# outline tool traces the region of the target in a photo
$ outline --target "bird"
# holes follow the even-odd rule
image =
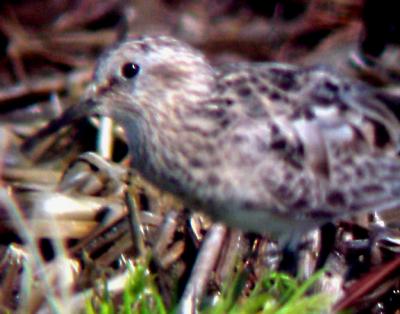
[[[202,52],[175,38],[161,35],[129,38],[113,46],[99,58],[92,81],[80,103],[72,107],[27,141],[27,147],[40,138],[61,128],[76,119],[96,114],[110,117],[123,127],[132,158],[132,166],[146,179],[164,191],[170,192],[182,200],[189,208],[203,212],[214,220],[242,230],[268,235],[284,245],[297,243],[302,235],[326,223],[361,213],[394,209],[400,205],[400,163],[398,156],[400,133],[397,100],[386,97],[376,88],[355,79],[344,76],[332,68],[322,65],[302,66],[273,62],[242,62],[213,66]]]

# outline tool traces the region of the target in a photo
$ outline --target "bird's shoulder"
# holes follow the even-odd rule
[[[380,149],[388,146],[397,148],[400,140],[400,125],[398,119],[400,112],[400,98],[387,97],[379,90],[354,79],[348,78],[327,66],[320,66],[300,67],[292,65],[279,63],[240,63],[224,65],[216,69],[216,81],[214,90],[206,100],[206,106],[224,117],[224,125],[230,125],[239,120],[260,120],[269,123],[276,121],[298,129],[303,132],[304,126],[327,130],[339,139],[343,133],[343,127],[359,139],[368,143],[371,147]]]

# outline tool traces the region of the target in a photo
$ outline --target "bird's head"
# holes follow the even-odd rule
[[[169,37],[161,36],[159,37],[146,37],[124,41],[104,54],[99,60],[95,73],[94,80],[89,88],[85,98],[94,100],[96,104],[93,110],[98,113],[111,116],[118,120],[127,116],[138,117],[145,115],[169,115],[171,111],[191,104],[209,94],[213,81],[212,67],[206,62],[202,54],[186,44]]]
[[[151,117],[156,120],[171,116],[171,114],[195,103],[201,98],[208,95],[214,82],[213,69],[206,61],[202,54],[188,45],[170,37],[162,36],[147,36],[135,39],[129,39],[117,44],[102,55],[97,64],[93,80],[80,103],[72,107],[57,119],[52,121],[47,127],[41,130],[27,143],[26,147],[33,145],[37,139],[44,137],[71,123],[72,121],[95,114],[110,116],[118,122],[124,124]]]

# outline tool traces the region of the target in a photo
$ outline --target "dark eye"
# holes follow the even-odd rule
[[[140,66],[134,63],[126,63],[122,66],[121,71],[121,72],[124,78],[129,79],[130,79],[136,76],[140,70]]]

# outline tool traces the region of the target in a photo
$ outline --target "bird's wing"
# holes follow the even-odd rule
[[[361,82],[344,77],[334,70],[326,66],[315,66],[303,68],[281,63],[262,63],[256,64],[243,63],[221,67],[219,73],[216,94],[226,101],[233,97],[246,104],[235,109],[239,113],[253,118],[257,117],[262,118],[267,115],[278,116],[284,116],[290,120],[295,120],[301,118],[308,120],[315,118],[341,119],[356,127],[365,140],[378,148],[397,148],[400,144],[400,97],[394,97]]]
[[[226,165],[226,176],[231,178],[231,188],[238,197],[243,199],[244,206],[258,208],[267,207],[279,213],[300,217],[330,218],[365,210],[380,210],[400,205],[398,194],[400,186],[400,162],[395,153],[399,138],[400,126],[395,116],[378,98],[374,98],[374,90],[359,83],[345,80],[331,70],[319,67],[300,69],[292,66],[259,64],[259,66],[239,65],[223,69],[217,87],[221,106],[230,102],[227,116],[232,118],[223,135],[225,145],[221,142],[221,155],[230,155]]]

